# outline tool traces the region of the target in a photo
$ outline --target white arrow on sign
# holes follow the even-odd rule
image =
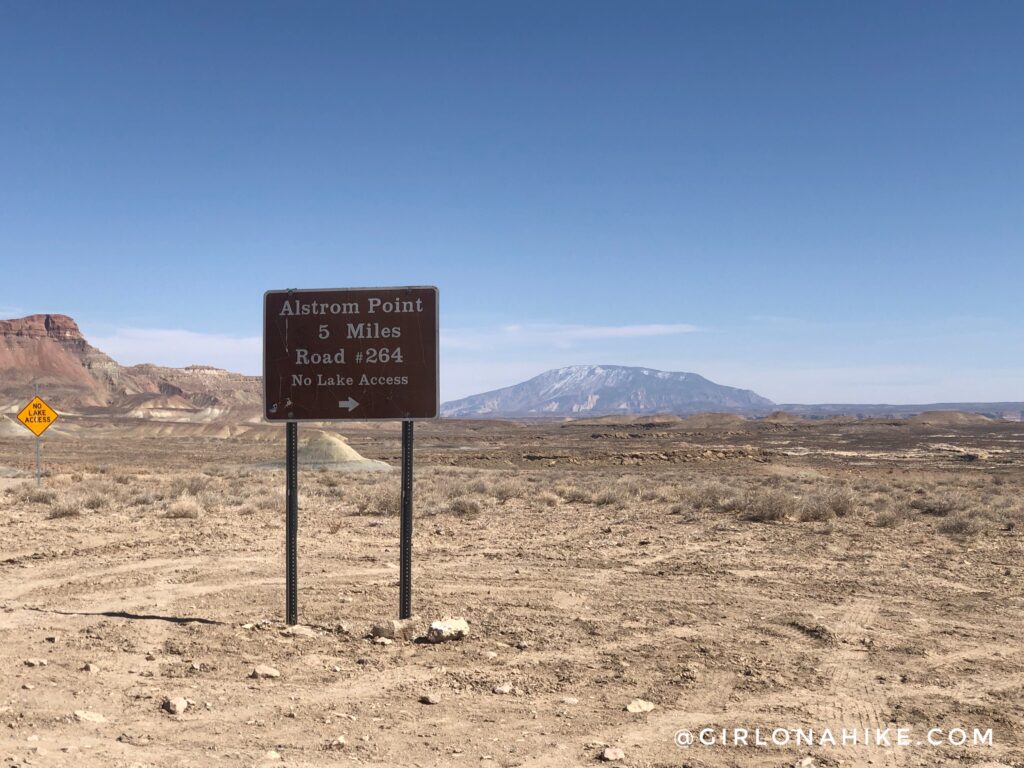
[[[340,400],[338,404],[339,408],[345,408],[349,411],[354,410],[359,404],[355,399],[350,396],[347,400],[341,401]]]

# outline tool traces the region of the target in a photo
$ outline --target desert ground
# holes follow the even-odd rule
[[[300,474],[299,632],[284,625],[284,428],[265,424],[238,427],[66,417],[43,437],[45,478],[35,487],[33,437],[18,425],[0,433],[0,759],[9,766],[588,766],[1024,766],[1024,424],[940,414],[905,420],[803,420],[783,416],[756,421],[720,416],[520,422],[445,421],[416,426],[414,639],[375,642],[370,627],[398,615],[398,472],[356,472],[357,463],[304,466]],[[910,744],[890,747],[848,743],[755,745],[754,729],[826,730],[907,728]],[[396,423],[332,426],[363,457],[398,466],[400,429]],[[422,640],[431,621],[463,616],[469,636],[437,645]],[[708,726],[719,743],[677,745]],[[973,744],[973,729],[991,730],[991,743]],[[752,732],[746,745],[730,742],[739,727]],[[272,667],[277,677],[252,677],[257,668]],[[320,433],[303,424],[303,439]]]

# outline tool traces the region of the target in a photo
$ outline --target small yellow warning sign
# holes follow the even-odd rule
[[[58,414],[46,403],[40,397],[35,396],[16,417],[38,437],[57,420]]]

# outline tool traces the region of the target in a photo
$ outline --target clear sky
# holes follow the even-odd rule
[[[510,384],[551,367],[581,363],[623,364],[691,371],[786,402],[911,402],[1024,399],[1024,4],[1017,2],[361,2],[0,2],[0,318],[47,311],[73,315],[93,342],[122,362],[209,363],[256,374],[260,369],[261,295],[268,288],[437,284],[441,293],[443,399]]]

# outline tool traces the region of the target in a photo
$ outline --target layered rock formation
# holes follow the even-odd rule
[[[215,420],[231,411],[234,418],[258,415],[261,398],[260,377],[246,376],[207,366],[197,365],[179,369],[149,365],[123,366],[87,342],[73,318],[59,314],[40,314],[17,319],[0,321],[0,409],[11,410],[24,405],[38,386],[41,394],[59,411],[103,408],[135,417],[160,419]]]

